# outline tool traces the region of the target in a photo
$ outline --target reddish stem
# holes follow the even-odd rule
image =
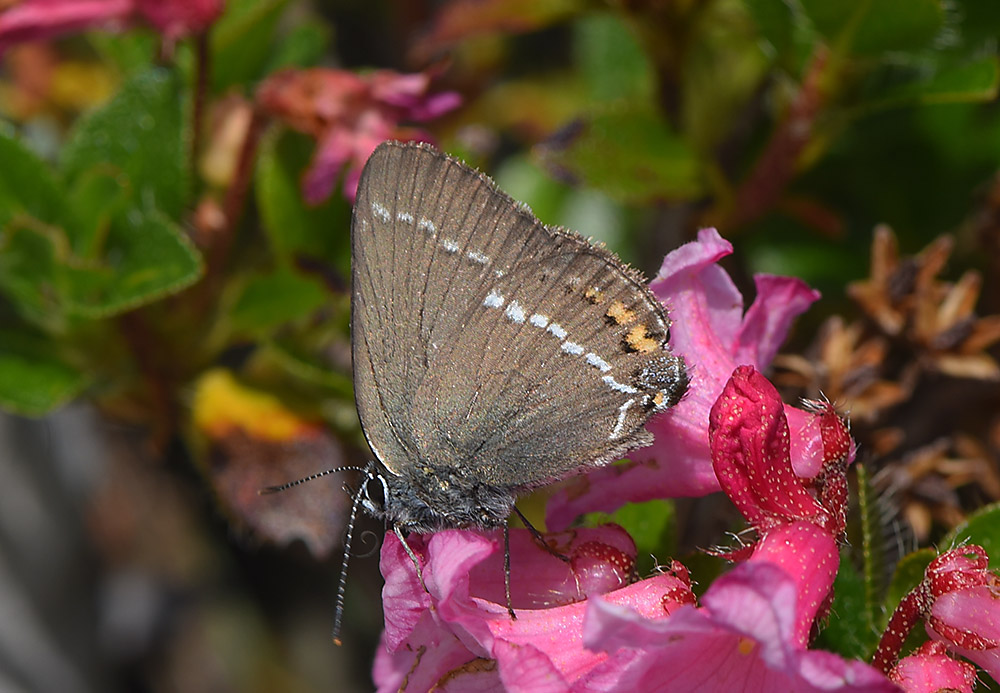
[[[253,173],[257,150],[267,119],[258,109],[254,108],[251,120],[238,157],[236,169],[225,195],[222,206],[224,219],[222,226],[217,233],[213,234],[206,250],[205,280],[201,284],[199,290],[200,294],[195,303],[195,310],[200,313],[204,312],[220,288],[224,277],[225,266],[235,239],[237,226],[242,216]]]
[[[151,428],[152,443],[158,449],[163,449],[176,429],[178,419],[176,407],[172,395],[174,388],[170,381],[170,375],[161,368],[156,358],[156,354],[162,353],[161,337],[152,332],[148,323],[141,311],[132,311],[122,315],[118,321],[119,325],[140,373],[149,389],[149,403],[152,415]]]
[[[816,117],[825,103],[825,94],[822,88],[824,73],[828,60],[828,52],[821,46],[814,55],[800,89],[785,118],[777,127],[751,173],[736,191],[731,209],[722,225],[730,230],[758,219],[778,204],[785,189],[796,173],[800,156],[812,137]]]
[[[192,99],[192,107],[191,168],[196,168],[201,152],[204,122],[205,105],[210,75],[210,57],[209,36],[207,31],[198,34],[195,38],[195,78],[194,91]]]
[[[897,607],[889,621],[877,647],[872,660],[872,665],[888,675],[896,663],[900,654],[904,643],[909,634],[918,622],[922,619],[925,605],[927,601],[925,587],[920,585],[905,596]]]

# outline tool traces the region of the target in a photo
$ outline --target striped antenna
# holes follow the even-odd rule
[[[317,473],[294,481],[279,485],[266,487],[258,491],[258,495],[267,495],[280,492],[299,485],[318,479],[331,474],[346,471],[366,472],[366,468],[354,466],[342,466]]]
[[[345,539],[344,550],[336,602],[335,617],[333,629],[333,643],[339,647],[342,643],[340,636],[345,599],[346,579],[349,559],[358,507],[364,492],[365,484],[373,478],[378,478],[369,467],[347,466],[342,466],[313,474],[303,478],[283,484],[264,488],[259,491],[259,495],[268,495],[284,491],[296,486],[321,478],[334,473],[349,471],[356,471],[366,475],[365,481],[354,495]]]
[[[332,636],[333,643],[338,646],[342,645],[340,633],[342,626],[348,567],[357,512],[360,501],[365,492],[365,485],[374,478],[379,478],[385,486],[385,482],[369,469],[363,470],[367,476],[354,495],[344,544],[343,555],[335,606],[335,615]]]

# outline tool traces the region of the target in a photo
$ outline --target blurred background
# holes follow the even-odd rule
[[[370,667],[382,624],[377,554],[382,526],[363,519],[350,569],[343,648],[329,642],[350,479],[331,476],[271,497],[257,490],[369,457],[354,410],[349,343],[350,213],[358,174],[369,153],[382,139],[426,139],[483,170],[542,219],[594,237],[653,278],[665,254],[712,225],[736,247],[724,264],[751,302],[755,272],[798,276],[824,294],[800,321],[769,375],[791,401],[824,393],[849,415],[860,448],[858,533],[845,550],[848,577],[886,593],[900,555],[952,541],[958,528],[975,526],[977,543],[1000,555],[1000,368],[1000,110],[998,106],[1000,5],[992,0],[406,0],[258,0],[128,1],[7,0],[0,5],[0,689],[14,691],[370,691]],[[634,533],[642,555],[689,560],[738,525],[716,498],[628,506],[612,517]],[[833,624],[823,645],[854,657],[871,652],[873,633],[839,633]],[[541,525],[544,496],[522,506]]]

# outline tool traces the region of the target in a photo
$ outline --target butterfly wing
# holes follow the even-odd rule
[[[463,468],[471,478],[502,487],[528,487],[566,476],[583,467],[601,464],[649,441],[641,427],[652,413],[677,401],[687,385],[684,363],[666,349],[669,321],[638,275],[609,253],[571,232],[546,227],[483,175],[425,145],[385,143],[371,156],[359,186],[353,229],[353,330],[356,396],[364,430],[374,452],[391,472],[408,462]]]

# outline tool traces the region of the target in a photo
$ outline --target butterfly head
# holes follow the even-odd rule
[[[476,527],[486,529],[502,528],[513,509],[516,493],[511,489],[492,485],[464,475],[461,470],[450,467],[425,464],[407,466],[402,474],[394,474],[378,462],[373,462],[366,468],[364,480],[358,494],[358,503],[370,514],[406,531],[425,533],[449,529]]]

